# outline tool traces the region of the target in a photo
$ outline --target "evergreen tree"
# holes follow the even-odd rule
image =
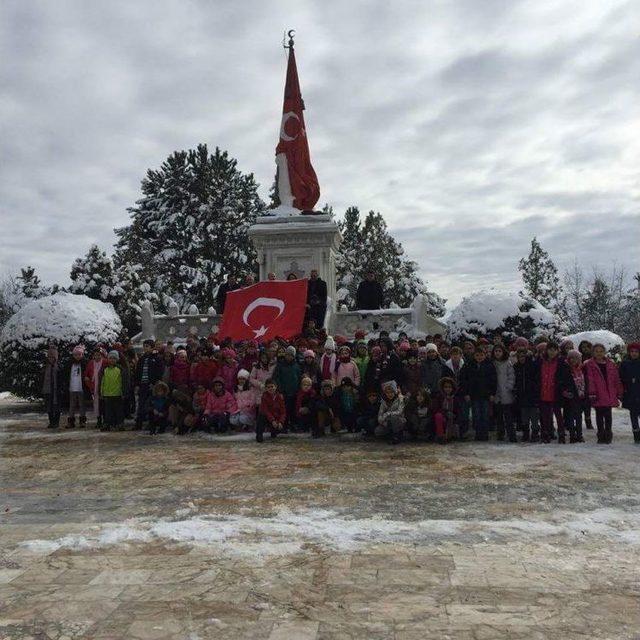
[[[35,268],[28,266],[21,269],[20,275],[16,279],[16,283],[19,293],[27,300],[38,299],[50,294],[50,290],[47,288],[42,286],[40,279],[35,272]]]
[[[360,213],[357,207],[350,207],[345,213],[345,217],[339,224],[344,239],[337,258],[338,302],[353,308],[358,285],[368,272],[373,272],[377,280],[382,284],[386,302],[404,308],[410,306],[417,294],[425,296],[430,314],[437,317],[443,316],[445,300],[429,290],[417,273],[418,265],[405,257],[403,246],[389,234],[385,220],[380,213],[370,211],[362,224],[360,217]]]
[[[279,195],[278,186],[278,175],[276,171],[276,176],[269,192],[269,202],[268,209],[274,209],[278,207],[281,203]]]
[[[75,294],[85,295],[91,298],[111,303],[116,307],[124,294],[124,290],[120,285],[111,258],[94,243],[84,257],[76,259],[71,268],[70,278],[72,282],[69,291]]]
[[[621,331],[621,335],[625,338],[630,341],[638,340],[640,336],[640,271],[634,277],[635,285],[627,291],[624,301],[624,310]]]
[[[130,226],[115,230],[118,237],[115,258],[116,267],[135,265],[141,281],[149,283],[151,290],[165,300],[170,297],[184,309],[194,304],[203,310],[213,304],[213,290],[230,272],[240,278],[246,273],[256,271],[256,256],[248,238],[248,228],[266,208],[258,195],[256,183],[252,174],[243,174],[238,170],[236,161],[218,148],[210,155],[205,144],[194,150],[174,152],[157,170],[149,170],[142,184],[142,198],[129,210],[132,220]]]
[[[141,323],[141,311],[143,303],[150,301],[154,307],[158,307],[159,299],[157,294],[152,291],[149,283],[144,279],[141,266],[137,264],[124,264],[116,269],[116,278],[123,291],[123,295],[116,304],[116,309],[124,327],[131,337],[139,331]]]
[[[518,268],[522,275],[524,290],[521,294],[530,296],[546,307],[553,308],[558,305],[560,296],[560,282],[556,267],[546,251],[541,246],[535,236],[531,242],[531,248],[528,257],[520,260]]]

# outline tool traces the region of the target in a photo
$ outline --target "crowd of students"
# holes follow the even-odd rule
[[[313,439],[344,431],[396,444],[406,439],[443,443],[473,437],[478,441],[488,441],[493,430],[498,441],[584,443],[583,425],[592,430],[594,413],[598,444],[612,442],[612,409],[620,405],[628,409],[635,443],[640,443],[640,343],[629,343],[626,357],[619,366],[610,359],[603,344],[539,341],[533,344],[521,337],[509,342],[498,336],[450,345],[440,334],[416,341],[401,333],[395,343],[385,331],[369,341],[360,330],[352,341],[314,329],[313,322],[304,335],[292,341],[277,340],[261,345],[251,341],[234,344],[226,340],[189,338],[184,346],[146,340],[140,355],[129,345],[115,344],[109,350],[99,345],[87,359],[83,345],[74,347],[69,365],[62,369],[55,345],[49,347],[44,372],[43,391],[51,428],[59,427],[62,404],[69,403],[68,428],[87,426],[87,408],[92,409],[96,426],[104,431],[124,429],[125,419],[133,420],[133,430],[148,429],[152,435],[170,430],[180,435],[195,431],[222,433],[235,430],[255,432],[257,442],[288,432],[308,432]]]

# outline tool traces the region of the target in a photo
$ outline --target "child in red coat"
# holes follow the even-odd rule
[[[271,438],[276,438],[278,434],[282,429],[286,419],[286,412],[284,399],[281,393],[278,392],[277,385],[273,379],[268,379],[265,383],[265,389],[260,404],[256,430],[256,441],[260,443],[263,442],[265,429],[270,429],[271,433]]]

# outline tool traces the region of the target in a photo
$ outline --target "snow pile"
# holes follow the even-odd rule
[[[624,350],[626,346],[624,339],[618,335],[608,330],[594,330],[592,331],[586,331],[573,334],[566,336],[567,339],[571,340],[576,348],[578,347],[581,341],[587,341],[593,344],[602,344],[606,348],[607,352],[612,352],[618,350]]]
[[[418,544],[449,540],[479,541],[521,538],[525,540],[558,536],[583,540],[585,535],[602,537],[616,544],[640,544],[640,515],[609,508],[582,513],[556,511],[544,519],[532,518],[493,520],[431,519],[416,521],[392,520],[379,517],[351,518],[330,510],[312,509],[296,512],[283,510],[270,517],[210,514],[181,518],[185,510],[176,513],[177,519],[132,519],[125,522],[93,526],[84,534],[73,534],[52,540],[40,539],[24,541],[21,546],[37,553],[51,553],[60,549],[85,550],[130,543],[149,543],[160,541],[208,547],[220,553],[255,556],[286,555],[301,552],[306,544],[317,544],[332,550],[350,551],[374,544]]]
[[[498,333],[508,338],[523,336],[529,339],[534,339],[540,336],[554,336],[563,329],[561,323],[552,312],[533,299],[514,292],[500,291],[492,288],[475,292],[464,298],[460,304],[452,310],[447,319],[450,336],[454,339],[471,338]]]
[[[0,334],[0,389],[12,392],[19,397],[34,398],[40,394],[46,346],[52,341],[58,346],[61,368],[66,365],[70,357],[70,351],[77,343],[83,343],[89,351],[98,343],[110,344],[116,341],[122,329],[122,324],[112,305],[85,296],[66,293],[58,293],[54,295],[30,301],[10,318]]]
[[[85,296],[66,293],[57,294],[29,302],[10,318],[0,335],[0,343],[13,342],[29,348],[41,347],[47,345],[49,341],[80,342],[112,342],[116,340],[122,328],[121,322],[112,305]]]

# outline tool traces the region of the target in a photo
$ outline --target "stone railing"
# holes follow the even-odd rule
[[[399,309],[366,310],[352,311],[333,311],[330,307],[325,318],[331,334],[352,338],[357,330],[361,329],[368,333],[376,333],[384,329],[390,333],[404,331],[410,334],[430,334],[446,332],[446,325],[428,314],[423,296],[417,296],[411,308]],[[195,306],[190,307],[188,314],[179,314],[177,305],[173,304],[169,306],[167,315],[156,315],[150,303],[145,303],[141,313],[142,323],[141,332],[133,338],[134,344],[140,344],[144,339],[151,338],[162,341],[185,342],[188,337],[205,338],[218,329],[221,318],[211,307],[206,314],[200,314]]]

